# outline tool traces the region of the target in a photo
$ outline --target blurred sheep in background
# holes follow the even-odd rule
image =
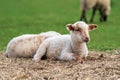
[[[93,22],[94,17],[96,10],[99,10],[100,16],[100,22],[102,22],[107,21],[107,17],[110,13],[110,7],[111,9],[110,2],[112,1],[108,0],[81,0],[81,7],[82,13],[80,18],[81,22],[82,20],[86,22],[87,22],[86,15],[86,11],[92,8],[93,10],[92,15],[90,21],[91,22]]]

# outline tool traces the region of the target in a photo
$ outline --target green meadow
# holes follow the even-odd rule
[[[65,25],[69,23],[73,23],[79,20],[81,14],[80,7],[80,0],[0,0],[0,51],[5,51],[7,44],[12,38],[23,34],[36,34],[42,32],[49,31],[53,30],[58,32],[62,34],[67,34],[69,33],[66,29]],[[95,30],[90,32],[91,40],[91,41],[88,45],[89,50],[95,50],[104,51],[109,50],[120,49],[120,6],[120,2],[117,0],[112,0],[111,3],[111,12],[107,22],[99,22],[99,12],[97,12],[94,19],[94,23],[97,24],[98,24],[98,29]],[[92,9],[87,12],[87,19],[90,19]]]

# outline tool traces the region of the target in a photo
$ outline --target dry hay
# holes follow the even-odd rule
[[[50,60],[50,59],[45,60],[41,60],[41,62],[37,63],[35,63],[31,60],[33,59],[27,59],[23,58],[15,59],[6,58],[1,51],[0,58],[0,80],[120,80],[120,51],[118,50],[113,51],[105,52],[91,51],[89,56],[85,62],[83,64],[75,62],[75,61],[70,62],[68,61]]]

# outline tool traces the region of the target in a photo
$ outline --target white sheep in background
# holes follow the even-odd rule
[[[87,25],[85,22],[80,21],[78,22],[77,22],[73,24],[69,24],[68,23],[67,28],[70,32],[70,35],[64,35],[58,36],[51,38],[49,38],[43,41],[41,45],[39,47],[36,53],[33,58],[33,59],[35,62],[39,62],[43,56],[47,56],[45,57],[55,59],[66,60],[75,60],[79,62],[79,61],[81,62],[83,57],[87,57],[88,53],[88,50],[86,44],[89,40],[90,42],[89,31],[90,30],[92,30],[96,28],[98,26],[94,24]]]
[[[107,17],[110,13],[110,0],[81,0],[81,8],[82,12],[80,20],[82,21],[83,20],[87,22],[86,16],[86,12],[87,10],[92,8],[93,10],[92,16],[91,17],[90,22],[93,22],[93,20],[96,10],[99,10],[100,14],[100,21],[102,22],[103,21],[107,21]]]
[[[48,31],[50,32],[45,32],[38,34],[27,34],[13,38],[8,44],[7,46],[6,53],[5,51],[6,56],[11,58],[12,56],[12,58],[23,57],[30,58],[28,57],[33,57],[33,56],[36,52],[39,46],[42,42],[44,40],[51,37],[57,36],[61,35],[60,34],[54,31]]]

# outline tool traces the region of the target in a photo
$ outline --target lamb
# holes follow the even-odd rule
[[[20,57],[24,58],[28,58],[33,57],[33,56],[36,52],[40,44],[46,39],[52,37],[59,36],[60,34],[54,31],[48,31],[50,32],[45,32],[38,34],[27,34],[19,36],[14,38],[8,43],[7,48],[5,53],[6,57],[11,58],[20,58]]]
[[[86,43],[90,41],[89,30],[93,30],[98,27],[97,26],[96,24],[91,24],[87,25],[86,23],[82,21],[77,21],[79,22],[75,22],[74,24],[67,24],[67,28],[70,32],[70,36],[69,34],[67,35],[63,35],[50,38],[47,39],[43,41],[41,45],[39,47],[36,53],[33,58],[33,61],[38,62],[40,61],[42,57],[46,56],[46,58],[56,59],[63,60],[71,60],[69,61],[74,60],[79,62],[83,62],[83,59],[81,59],[88,56],[88,51]]]
[[[100,20],[101,22],[106,21],[107,21],[107,17],[110,13],[110,0],[81,0],[81,8],[82,12],[80,20],[83,20],[87,22],[86,16],[86,12],[87,10],[92,8],[93,10],[92,16],[91,17],[90,22],[93,22],[93,20],[96,10],[99,10],[100,14]]]

